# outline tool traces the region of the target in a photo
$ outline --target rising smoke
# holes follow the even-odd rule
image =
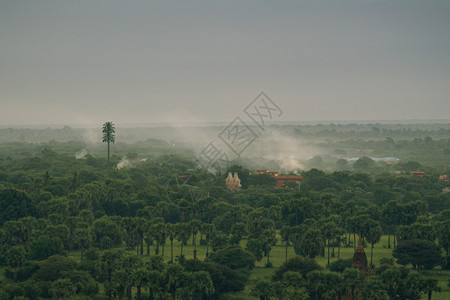
[[[84,159],[88,153],[89,152],[85,149],[81,149],[81,150],[75,153],[75,158],[78,159]]]

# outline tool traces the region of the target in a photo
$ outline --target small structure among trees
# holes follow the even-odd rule
[[[276,187],[280,188],[284,187],[289,183],[294,183],[298,185],[299,186],[303,179],[303,176],[291,175],[279,175],[278,172],[274,171],[262,170],[255,170],[258,175],[265,174],[269,175],[273,178],[274,178],[276,183]]]
[[[358,269],[360,273],[367,274],[368,266],[367,257],[364,251],[364,249],[361,240],[361,236],[359,236],[358,246],[357,247],[354,254],[352,261],[352,267]]]
[[[237,190],[241,188],[242,186],[237,172],[234,173],[234,175],[233,177],[231,171],[230,173],[229,171],[228,176],[226,179],[226,185],[229,191],[230,190]]]

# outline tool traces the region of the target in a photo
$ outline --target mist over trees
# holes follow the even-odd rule
[[[412,132],[391,124],[376,130],[365,125],[328,125],[300,126],[277,126],[272,133],[282,131],[284,142],[299,139],[294,136],[323,132],[304,144],[329,152],[297,159],[304,167],[290,170],[304,176],[300,188],[296,185],[276,189],[274,177],[255,174],[253,166],[281,172],[282,161],[262,157],[266,155],[286,156],[271,151],[283,150],[281,146],[267,146],[268,153],[263,153],[263,142],[276,138],[263,137],[248,149],[248,158],[235,160],[226,170],[213,174],[197,166],[194,152],[185,141],[176,141],[174,135],[159,139],[151,134],[162,129],[147,129],[146,140],[127,143],[119,139],[119,130],[109,164],[100,135],[95,143],[50,140],[37,143],[0,141],[0,298],[11,299],[15,297],[71,299],[217,299],[231,297],[249,297],[289,299],[331,299],[351,295],[366,299],[418,299],[422,296],[448,295],[448,289],[441,279],[449,274],[450,193],[444,192],[449,182],[438,179],[446,170],[443,164],[449,156],[445,151],[449,139],[439,138],[438,125],[419,127]],[[367,255],[369,278],[352,268],[351,259],[360,235]],[[229,191],[224,184],[228,172],[238,173],[242,184],[241,190]],[[364,140],[345,140],[349,129],[372,133]],[[337,129],[332,140],[323,139],[324,131]],[[399,157],[398,161],[376,161],[370,157]],[[386,131],[394,137],[398,130],[404,134],[399,138],[386,138],[381,134]],[[69,136],[79,129],[65,128]],[[427,136],[413,138],[415,130]],[[37,132],[31,129],[20,132],[32,134]],[[62,129],[54,129],[55,137]],[[410,171],[424,171],[416,175]]]

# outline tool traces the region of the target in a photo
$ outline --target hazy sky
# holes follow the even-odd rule
[[[379,0],[341,1],[334,0],[284,1],[210,1],[119,1],[115,0],[37,1],[0,0],[0,125],[101,123],[110,120],[118,124],[132,123],[232,121],[260,91],[265,91],[285,112],[279,120],[287,121],[334,120],[434,119],[450,119],[450,1]]]

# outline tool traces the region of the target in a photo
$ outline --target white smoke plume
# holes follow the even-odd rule
[[[75,158],[78,159],[84,159],[85,157],[88,153],[89,152],[85,149],[81,149],[81,150],[75,153]]]
[[[322,151],[304,139],[292,137],[282,130],[268,127],[263,135],[257,138],[253,144],[246,150],[245,155],[250,157],[252,156],[256,157],[257,156],[270,160],[276,161],[280,168],[278,171],[285,173],[293,171],[296,172],[299,170],[306,170],[307,168],[304,163],[308,160],[308,158],[316,155],[320,155]]]
[[[117,169],[128,168],[133,166],[133,162],[126,156],[125,155],[117,165]]]

